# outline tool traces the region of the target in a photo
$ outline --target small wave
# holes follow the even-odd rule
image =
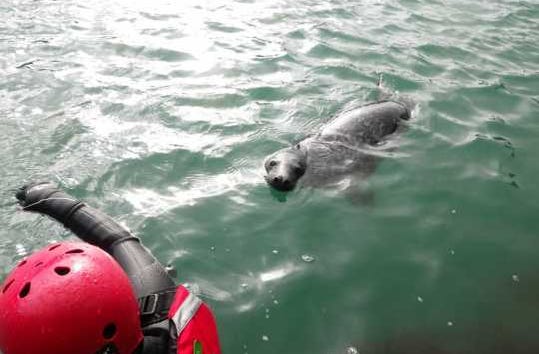
[[[211,176],[204,175],[196,176],[192,176],[186,179],[178,186],[171,186],[166,188],[166,192],[157,192],[151,189],[143,188],[136,188],[130,189],[122,193],[122,197],[132,205],[134,209],[134,213],[148,217],[157,216],[179,207],[195,205],[200,199],[210,198],[223,195],[231,192],[241,194],[247,187],[262,184],[263,180],[256,172],[248,170],[235,170],[230,172],[218,174]]]

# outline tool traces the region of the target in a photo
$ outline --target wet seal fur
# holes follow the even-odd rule
[[[396,132],[403,120],[411,119],[411,107],[405,103],[391,100],[383,100],[343,111],[322,128],[317,134],[308,137],[293,146],[279,150],[266,158],[264,164],[266,172],[265,181],[279,191],[291,191],[300,183],[304,186],[318,187],[335,184],[348,177],[355,176],[367,176],[374,171],[378,158],[373,150],[389,136]]]

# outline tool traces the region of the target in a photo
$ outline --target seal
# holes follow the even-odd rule
[[[293,146],[279,150],[266,158],[264,162],[264,167],[266,171],[265,179],[268,184],[279,191],[291,191],[300,183],[305,186],[319,187],[333,184],[349,176],[368,175],[374,171],[378,159],[375,150],[386,138],[396,132],[403,120],[407,120],[411,117],[410,107],[400,101],[384,100],[342,111],[316,134],[309,136]]]

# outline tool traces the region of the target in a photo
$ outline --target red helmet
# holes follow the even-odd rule
[[[51,245],[21,261],[6,279],[0,291],[0,350],[5,354],[78,354],[110,353],[132,354],[142,339],[137,301],[127,276],[113,258],[99,248],[85,243],[75,242],[66,242]]]

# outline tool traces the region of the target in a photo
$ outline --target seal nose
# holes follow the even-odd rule
[[[283,177],[281,176],[275,176],[274,178],[273,176],[272,183],[275,185],[281,185],[283,182]]]
[[[270,184],[275,188],[279,190],[286,191],[290,190],[294,187],[293,186],[290,180],[281,175],[277,175],[269,179]]]

